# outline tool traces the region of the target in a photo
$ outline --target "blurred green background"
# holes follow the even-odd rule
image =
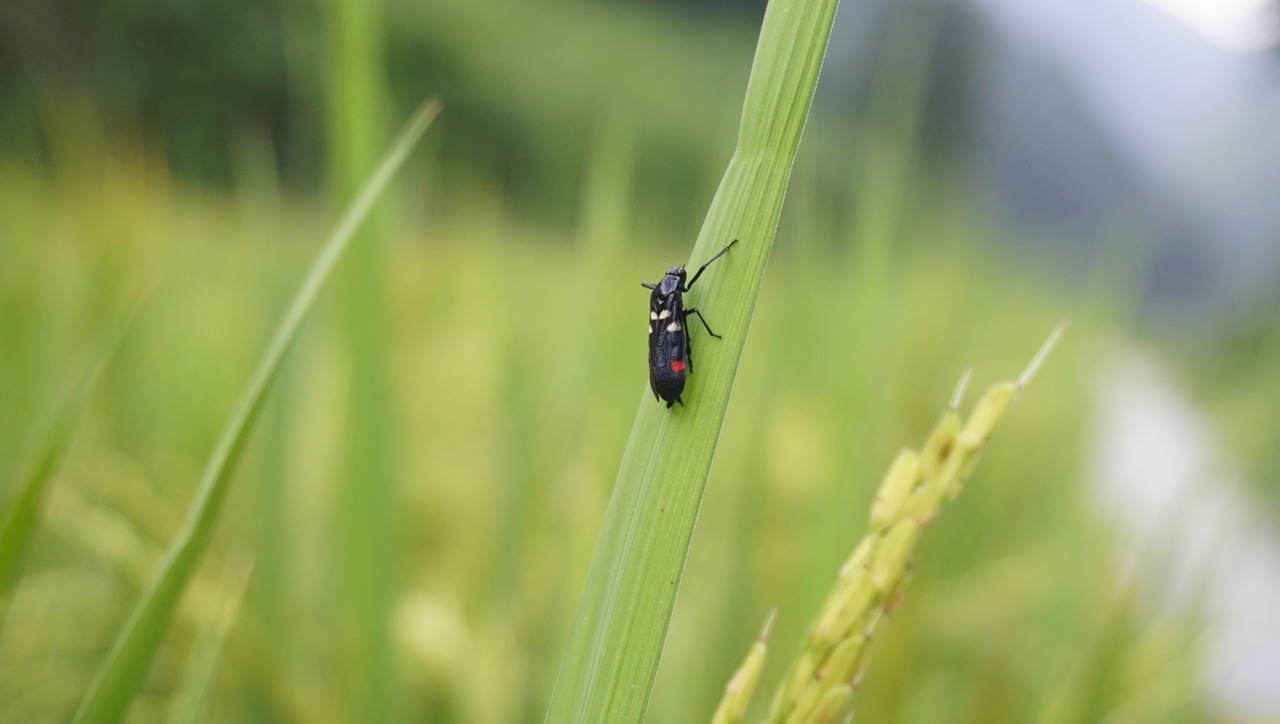
[[[59,406],[92,364],[131,298],[149,300],[87,399],[0,636],[0,720],[66,721],[183,519],[203,463],[307,263],[402,118],[427,94],[446,106],[303,335],[242,465],[215,543],[129,716],[135,721],[244,721],[540,721],[635,408],[647,401],[641,287],[683,262],[730,153],[762,5],[554,2],[17,2],[0,10],[0,499],[8,500]],[[1143,573],[1166,563],[1153,545],[1135,570],[1116,562],[1114,528],[1089,500],[1089,463],[1099,350],[1119,336],[1145,339],[1224,426],[1228,448],[1251,483],[1275,473],[1275,449],[1265,432],[1277,388],[1275,315],[1242,316],[1191,350],[1140,325],[1139,263],[1125,250],[1072,277],[1051,248],[1015,248],[984,215],[952,156],[927,144],[929,23],[895,22],[910,52],[877,53],[858,111],[819,105],[811,118],[732,400],[650,708],[650,722],[704,721],[770,608],[779,608],[763,690],[772,686],[865,521],[877,481],[899,447],[924,438],[967,366],[977,387],[1015,375],[1059,318],[1073,319],[1066,339],[992,441],[972,485],[924,535],[908,597],[885,625],[857,699],[860,721],[1219,721],[1228,717],[1201,686],[1207,631],[1198,601],[1174,610],[1142,604]]]

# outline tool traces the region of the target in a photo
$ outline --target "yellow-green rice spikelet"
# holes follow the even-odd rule
[[[766,639],[772,624],[775,612],[770,612],[762,630],[741,665],[735,672],[726,686],[726,690],[711,720],[712,724],[733,724],[740,721],[750,701],[763,667],[767,650]]]
[[[847,711],[852,701],[853,689],[850,684],[841,682],[826,691],[813,710],[805,720],[805,724],[826,724],[841,720]]]
[[[868,534],[849,556],[841,567],[837,581],[837,588],[845,585],[854,578],[857,570],[865,567],[871,553],[876,538]]]
[[[1019,389],[1015,382],[1003,382],[992,386],[981,398],[960,434],[960,444],[968,451],[976,451],[989,439],[995,427],[1003,416]]]
[[[954,497],[974,468],[981,449],[1008,408],[1062,333],[1059,325],[1017,381],[996,383],[985,393],[966,422],[957,412],[969,375],[965,372],[949,405],[918,454],[909,448],[899,452],[882,481],[869,516],[870,530],[846,560],[783,684],[775,692],[768,721],[774,724],[838,721],[848,716],[855,688],[867,655],[869,641],[879,620],[898,606],[909,580],[909,564],[922,526],[934,517],[942,505]]]
[[[905,572],[907,563],[913,550],[920,525],[914,520],[899,520],[889,530],[879,551],[872,564],[870,579],[877,592],[884,594],[894,587]]]
[[[870,522],[873,529],[883,528],[894,522],[904,502],[915,487],[920,476],[920,459],[918,454],[910,448],[904,448],[898,455],[882,482],[872,506]]]
[[[864,632],[859,631],[851,635],[835,647],[829,656],[821,674],[824,680],[835,682],[848,681],[852,679],[862,659],[863,652],[869,639]]]
[[[776,720],[784,716],[794,709],[808,685],[814,677],[822,661],[825,657],[821,650],[809,647],[798,656],[789,673],[785,685],[779,688],[773,703],[771,717]]]
[[[920,475],[922,483],[926,486],[930,486],[936,481],[941,470],[954,452],[956,445],[956,440],[961,428],[960,417],[953,407],[945,412],[922,449],[920,455]]]
[[[876,591],[869,576],[865,570],[859,568],[857,576],[850,585],[841,590],[837,595],[825,608],[810,637],[810,644],[817,647],[834,646],[852,630],[860,616],[870,607]]]
[[[807,721],[809,717],[817,708],[825,692],[826,688],[821,681],[815,679],[810,681],[798,700],[789,716],[785,720],[787,724],[800,724]]]

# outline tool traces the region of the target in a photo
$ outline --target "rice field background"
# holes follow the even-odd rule
[[[0,629],[0,721],[40,722],[70,719],[184,520],[209,453],[308,265],[391,133],[343,135],[334,128],[393,128],[426,91],[441,97],[445,110],[392,186],[295,345],[241,462],[214,537],[129,711],[129,721],[541,721],[615,476],[637,406],[654,404],[645,379],[644,282],[685,261],[731,147],[755,34],[751,27],[708,31],[635,7],[571,2],[552,11],[524,5],[390,5],[362,41],[359,32],[292,90],[318,158],[301,163],[258,128],[216,142],[223,180],[183,172],[172,154],[179,142],[120,122],[88,93],[45,92],[22,122],[40,150],[10,148],[0,170],[0,503],[9,506],[61,410],[98,363],[54,473]],[[904,600],[881,626],[854,704],[858,721],[947,722],[1223,721],[1202,685],[1206,630],[1195,604],[1169,611],[1144,600],[1142,578],[1165,563],[1155,548],[1135,571],[1114,555],[1116,531],[1088,500],[1098,354],[1123,336],[1161,344],[1137,319],[1136,282],[1119,263],[1070,277],[1052,255],[1026,252],[983,218],[949,167],[925,161],[916,134],[920,109],[907,78],[881,93],[858,124],[818,107],[805,136],[721,435],[646,720],[705,722],[770,610],[777,610],[756,718],[866,522],[878,482],[899,448],[926,436],[967,368],[977,391],[1019,372],[1055,323],[1070,317],[1070,331],[997,432],[965,493],[924,531]],[[1250,476],[1266,479],[1268,452],[1255,391],[1273,390],[1273,320],[1239,333],[1261,341],[1262,356],[1233,361],[1230,346],[1191,355],[1163,348],[1226,428]],[[523,159],[476,158],[483,119],[526,131]],[[457,73],[406,80],[404,55],[431,50],[449,59]],[[533,42],[543,30],[574,39],[559,58]],[[378,98],[369,117],[342,103]],[[1214,375],[1236,364],[1257,374]]]

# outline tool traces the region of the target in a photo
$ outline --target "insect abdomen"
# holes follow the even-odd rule
[[[676,299],[668,298],[666,303],[656,312],[651,313],[650,354],[650,383],[656,397],[667,402],[669,407],[679,400],[685,384],[687,372],[686,346],[687,342],[683,325],[683,309]]]

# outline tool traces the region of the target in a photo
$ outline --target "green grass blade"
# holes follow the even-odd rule
[[[792,164],[812,99],[837,4],[836,0],[773,0],[766,11],[746,96],[737,146],[699,236],[691,262],[696,267],[735,237],[742,242],[713,267],[690,295],[688,304],[701,307],[723,340],[698,339],[696,369],[685,391],[686,406],[668,410],[645,394],[618,475],[547,714],[547,722],[638,722],[644,715],[702,495],[775,232]]]
[[[77,711],[75,722],[120,721],[147,671],[160,640],[207,544],[230,486],[231,475],[283,361],[303,321],[363,218],[439,111],[439,104],[431,100],[418,110],[394,142],[385,157],[327,241],[272,338],[209,461],[185,523],[152,582],[142,596]]]
[[[232,574],[231,586],[217,616],[207,624],[194,646],[191,662],[182,690],[169,717],[170,724],[197,724],[206,710],[206,700],[234,622],[239,614],[252,570],[252,562],[246,561],[236,567]]]
[[[108,338],[92,364],[73,392],[60,407],[41,445],[39,453],[25,476],[0,522],[0,601],[5,600],[19,579],[29,541],[39,521],[48,486],[59,466],[69,443],[84,400],[104,367],[116,354],[136,319],[143,302],[139,301],[132,304],[129,310],[108,334]],[[0,610],[0,626],[8,608],[3,606]]]
[[[381,204],[369,216],[334,284],[335,317],[348,368],[341,468],[332,519],[333,573],[330,592],[341,648],[352,665],[340,679],[347,721],[395,722],[403,720],[402,688],[391,626],[397,592],[399,501],[397,479],[398,430],[389,411],[397,401],[391,373],[389,320],[391,315],[381,291],[386,282],[383,258],[393,216],[388,204]],[[385,132],[384,110],[387,106],[384,3],[361,0],[336,0],[324,4],[328,38],[327,67],[327,95],[329,180],[335,198],[347,199],[374,162]]]

